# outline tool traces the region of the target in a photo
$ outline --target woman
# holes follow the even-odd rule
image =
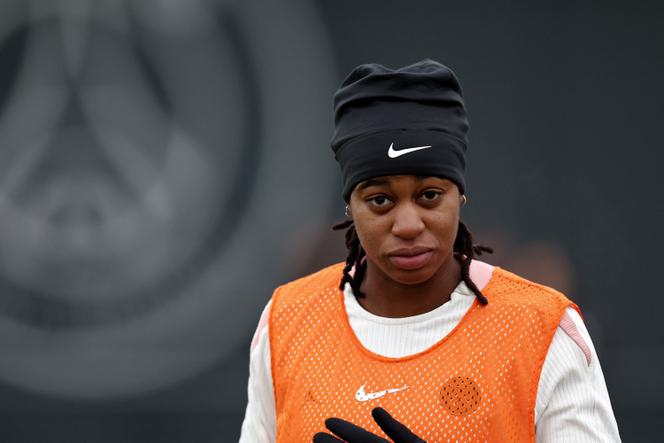
[[[335,95],[335,132],[331,145],[342,170],[347,220],[334,228],[346,228],[347,261],[277,288],[261,319],[252,344],[247,408],[241,442],[384,442],[387,435],[393,442],[494,441],[620,441],[599,362],[577,307],[560,293],[473,258],[490,248],[473,244],[471,234],[458,215],[466,201],[464,176],[468,123],[460,86],[452,70],[430,59],[395,70],[372,64],[354,68]]]

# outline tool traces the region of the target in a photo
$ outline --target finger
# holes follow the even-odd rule
[[[372,410],[372,416],[381,429],[396,443],[424,443],[424,440],[421,439],[411,431],[404,425],[392,417],[387,411],[379,407],[377,407]]]
[[[326,427],[337,436],[349,443],[389,443],[388,441],[350,422],[337,418],[328,418],[325,422]]]
[[[313,443],[345,443],[341,440],[329,434],[322,432],[318,432],[320,433],[315,434],[313,438]]]

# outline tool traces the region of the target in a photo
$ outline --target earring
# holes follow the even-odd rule
[[[345,215],[346,217],[351,218],[351,214],[349,205],[346,205],[345,208]]]
[[[462,195],[461,198],[461,206],[465,206],[467,202],[467,199],[465,195]]]

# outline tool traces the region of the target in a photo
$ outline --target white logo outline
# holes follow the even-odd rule
[[[366,393],[364,389],[367,384],[363,384],[358,390],[355,395],[356,401],[364,402],[380,398],[386,395],[398,392],[409,388],[409,386],[405,386],[400,388],[395,388],[374,392]]]
[[[420,150],[430,148],[433,146],[431,145],[414,147],[401,149],[399,150],[395,150],[393,146],[395,144],[392,142],[389,147],[388,152],[388,157],[392,158],[396,158],[405,154],[406,154]]]

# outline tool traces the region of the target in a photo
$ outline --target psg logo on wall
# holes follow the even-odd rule
[[[289,8],[270,2],[70,0],[46,2],[17,0],[0,4],[0,170],[0,380],[22,388],[58,396],[112,398],[158,389],[197,374],[223,358],[247,337],[274,283],[287,270],[284,258],[302,227],[322,223],[335,180],[326,146],[329,135],[329,97],[335,72],[322,28],[309,1],[289,2]]]

